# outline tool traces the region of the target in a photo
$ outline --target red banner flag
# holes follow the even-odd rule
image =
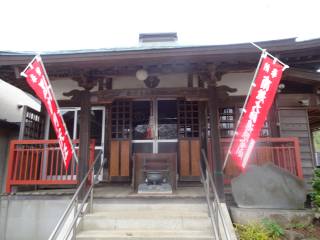
[[[53,94],[48,80],[46,77],[45,70],[42,66],[41,61],[41,57],[37,56],[34,61],[29,64],[29,67],[24,73],[20,74],[27,78],[28,83],[36,93],[37,95],[44,103],[50,116],[52,122],[58,138],[60,147],[62,154],[63,159],[66,170],[67,170],[71,159],[72,154],[72,150],[67,133],[64,127],[63,122],[58,112],[58,107],[53,97]]]
[[[240,123],[235,140],[234,144],[231,149],[231,155],[239,167],[243,172],[246,167],[255,143],[264,124],[269,110],[271,106],[278,88],[284,67],[275,60],[267,56],[266,56],[261,63],[260,68],[249,99],[244,111],[243,117]]]

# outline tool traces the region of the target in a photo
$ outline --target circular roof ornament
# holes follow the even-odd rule
[[[148,73],[145,69],[141,69],[136,72],[136,76],[138,80],[143,81],[147,79],[148,77]]]

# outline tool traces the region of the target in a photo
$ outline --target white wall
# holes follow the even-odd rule
[[[66,79],[62,80],[57,80],[51,81],[52,88],[57,99],[58,100],[67,100],[72,97],[67,97],[63,96],[63,93],[68,92],[75,89],[80,90],[84,90],[83,88],[79,87],[77,82],[70,79]],[[167,88],[184,87],[188,87],[188,76],[185,72],[184,74],[162,75],[158,76],[160,82],[157,88]],[[136,77],[114,77],[112,83],[112,89],[121,89],[142,88],[148,88],[143,81],[139,81]],[[198,76],[194,74],[193,79],[193,86],[198,88]],[[90,91],[98,91],[98,85]]]
[[[254,74],[254,72],[250,73],[230,73],[223,75],[221,80],[222,81],[218,82],[218,86],[225,85],[226,85],[232,88],[237,88],[238,91],[234,93],[229,93],[230,96],[236,96],[247,95],[249,90],[250,85],[252,81]]]
[[[72,98],[63,96],[63,93],[65,93],[75,89],[78,90],[84,90],[84,88],[78,86],[78,83],[75,81],[66,79],[64,80],[58,80],[50,81],[51,85],[57,100],[67,100]],[[90,91],[96,91],[98,90],[98,86],[96,86]]]
[[[24,105],[26,105],[38,111],[40,111],[41,106],[38,102],[21,90],[2,80],[0,80],[0,117],[1,119],[5,119],[9,122],[21,122],[23,112],[23,108],[18,109],[18,103],[20,103]]]
[[[5,193],[7,175],[8,167],[8,163],[10,148],[10,144],[12,140],[18,140],[19,136],[19,129],[13,130],[11,129],[7,129],[3,127],[0,127],[0,193]]]
[[[188,87],[188,76],[185,72],[181,74],[167,75],[161,75],[157,77],[161,80],[157,88],[167,88],[184,87]],[[147,87],[144,82],[145,81],[140,81],[135,77],[114,77],[112,83],[112,88],[115,89],[120,89],[141,88],[147,88]],[[194,87],[198,87],[197,75],[193,75],[193,85]]]
[[[226,85],[239,90],[235,93],[230,93],[230,96],[247,95],[254,73],[230,73],[222,76],[222,81],[218,82],[218,86],[222,85]],[[167,75],[162,75],[158,76],[160,82],[157,88],[163,88],[188,87],[188,76],[185,72],[181,74]],[[76,81],[65,79],[67,80],[58,80],[50,81],[57,100],[67,100],[71,98],[63,96],[63,92],[68,92],[74,89],[83,90],[83,88],[79,87]],[[139,81],[136,77],[113,77],[112,88],[115,89],[125,89],[144,88],[148,88],[143,81]],[[195,73],[193,76],[193,86],[198,88],[198,77]],[[97,91],[99,87],[95,86],[91,91]]]
[[[34,199],[16,200],[8,200],[2,197],[0,203],[1,203],[0,214],[0,239],[11,240],[27,239],[38,240],[48,239],[62,215],[71,199],[72,196],[57,200],[38,200]]]

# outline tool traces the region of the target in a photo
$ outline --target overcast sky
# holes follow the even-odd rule
[[[243,0],[231,1],[223,0],[215,1],[187,0],[177,1],[173,0],[165,1],[140,1],[136,0],[126,1],[115,0],[111,1],[66,1],[43,1],[22,0],[24,1],[2,0],[0,4],[1,13],[0,18],[1,23],[0,50],[29,51],[67,50],[105,48],[117,46],[128,46],[138,43],[139,33],[160,32],[177,32],[179,42],[187,44],[224,44],[279,39],[297,37],[299,41],[316,38],[320,38],[319,24],[320,20],[320,0]]]

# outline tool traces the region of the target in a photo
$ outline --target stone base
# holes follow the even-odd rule
[[[149,185],[146,183],[141,183],[138,187],[138,194],[142,193],[155,194],[159,193],[166,194],[172,194],[172,189],[170,184],[168,183],[163,183],[159,185]]]
[[[234,207],[230,207],[230,212],[233,223],[239,223],[242,225],[246,224],[250,221],[258,220],[261,224],[264,218],[268,218],[269,220],[274,221],[283,229],[290,228],[292,223],[308,225],[312,225],[315,215],[314,210],[290,210],[268,209],[251,209]]]

